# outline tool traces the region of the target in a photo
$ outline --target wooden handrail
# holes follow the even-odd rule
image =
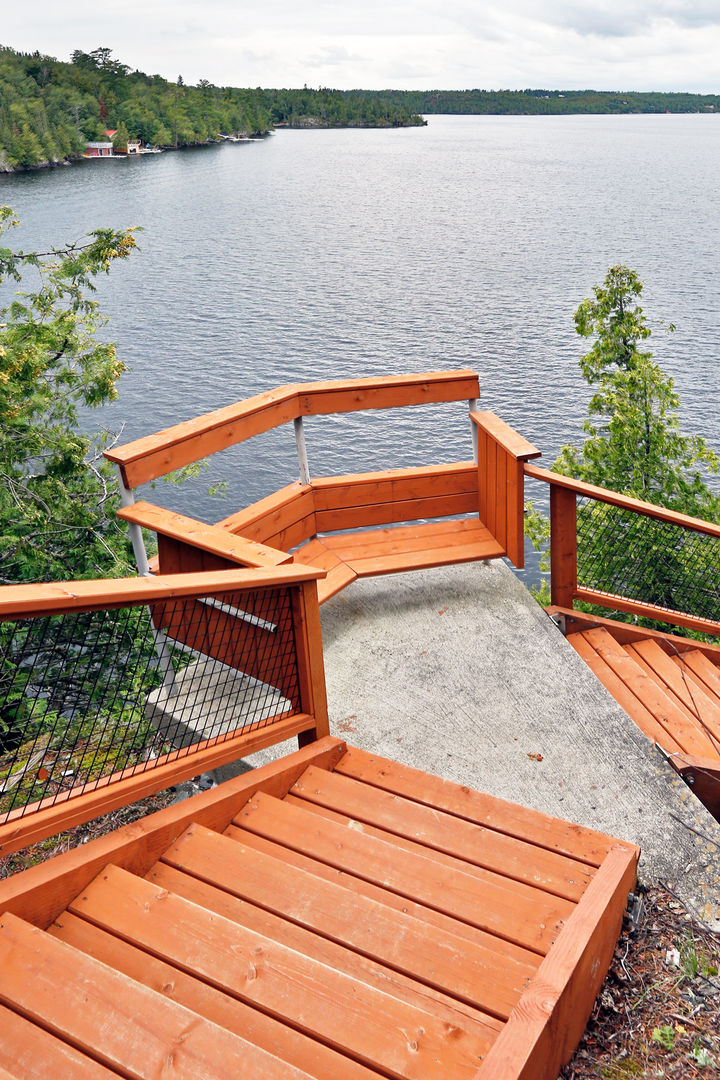
[[[526,476],[574,493],[649,517],[695,531],[720,538],[720,525],[677,512],[661,506],[633,498],[605,488],[589,484],[527,463],[524,468]]]
[[[196,548],[251,567],[271,567],[292,562],[292,556],[286,552],[231,533],[227,529],[203,523],[144,501],[140,501],[117,511],[118,517]]]
[[[377,377],[285,385],[105,452],[105,456],[119,466],[125,486],[130,489],[266,431],[303,416],[475,399],[479,396],[478,375],[469,369],[399,376]]]
[[[127,578],[0,586],[0,620],[72,612],[89,611],[142,604],[157,600],[257,588],[297,585],[325,577],[325,571],[301,564],[294,564],[267,568],[243,568],[152,577]]]

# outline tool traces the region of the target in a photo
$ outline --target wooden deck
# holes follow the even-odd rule
[[[567,639],[603,684],[648,738],[661,748],[716,819],[720,821],[720,648],[677,636],[651,631],[606,619],[565,611]]]
[[[302,750],[0,884],[0,1070],[13,1077],[110,1077],[280,1078],[450,1080],[553,1080],[576,1045],[609,962],[635,875],[637,848],[323,738]]]

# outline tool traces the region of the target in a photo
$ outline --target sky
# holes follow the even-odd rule
[[[717,0],[413,0],[254,0],[28,0],[4,7],[0,43],[21,51],[36,51],[67,61],[75,48],[87,52],[99,46],[111,48],[114,57],[132,68],[193,84],[204,78],[218,86],[317,87],[384,89],[584,89],[719,92],[720,4]]]

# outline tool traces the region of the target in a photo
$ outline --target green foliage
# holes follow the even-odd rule
[[[218,87],[203,79],[195,87],[134,71],[112,57],[112,51],[104,46],[87,53],[76,49],[69,64],[38,53],[24,54],[0,46],[0,171],[53,163],[82,155],[86,141],[102,140],[104,129],[117,129],[114,144],[122,149],[129,138],[164,147],[205,143],[225,134],[261,135],[276,123],[309,127],[346,126],[393,126],[423,123],[419,116],[412,116],[406,105],[395,102],[384,92],[368,94],[330,90],[267,90]]]
[[[657,1042],[667,1050],[672,1050],[674,1045],[676,1032],[674,1027],[668,1024],[654,1028],[651,1037],[653,1041]]]
[[[127,257],[136,245],[132,231],[97,230],[82,243],[44,253],[22,253],[0,246],[0,281],[21,281],[24,273],[34,278],[34,291],[17,293],[7,308],[0,309],[0,552],[2,568],[0,580],[6,583],[100,576],[125,572],[129,565],[128,540],[115,521],[114,480],[101,456],[105,435],[82,435],[77,425],[80,406],[99,406],[116,396],[115,385],[123,369],[112,344],[97,341],[94,335],[102,320],[92,294],[96,275],[108,272],[114,260]],[[0,209],[0,231],[17,224],[14,214],[6,207]]]
[[[586,438],[581,448],[565,445],[552,469],[577,479],[708,521],[720,521],[720,497],[708,486],[707,478],[718,471],[718,458],[701,437],[681,434],[678,415],[680,402],[672,381],[643,346],[652,335],[639,302],[643,286],[636,273],[623,266],[614,266],[592,296],[581,303],[574,316],[578,335],[593,340],[590,350],[579,360],[583,376],[594,389],[583,428]],[[578,501],[578,581],[585,587],[712,619],[720,619],[720,543],[712,538],[599,502]]]

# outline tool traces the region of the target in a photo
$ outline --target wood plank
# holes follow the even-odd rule
[[[337,553],[331,551],[320,538],[310,541],[298,549],[293,556],[295,563],[302,565],[312,565],[326,570],[326,578],[318,580],[318,599],[321,604],[351,583],[357,578],[357,574],[341,559]]]
[[[182,514],[171,512],[144,501],[139,501],[117,511],[118,517],[188,545],[248,566],[271,567],[290,562],[290,556],[286,553],[242,536],[237,536],[225,529],[212,525],[208,525]]]
[[[431,1004],[433,1014],[450,1028],[465,1025],[476,1031],[478,1038],[490,1045],[502,1027],[502,1021],[443,993],[430,990],[403,973],[392,969],[299,925],[284,919],[270,911],[247,903],[212,884],[160,861],[147,874],[147,880],[195,904],[243,926],[264,937],[279,941],[295,951],[409,1004],[425,1011]],[[292,877],[292,869],[288,875],[288,863],[282,858],[282,848],[273,851],[275,858],[286,868],[286,876]],[[521,954],[531,958],[537,968],[540,959],[532,954]],[[256,838],[244,834],[251,841],[245,846],[252,847]],[[241,836],[243,830],[232,829]]]
[[[109,861],[143,874],[157,859],[163,850],[194,821],[219,830],[225,828],[243,802],[261,787],[283,795],[311,762],[331,769],[346,750],[342,740],[327,738],[279,760],[225,782],[217,787],[123,827],[10,878],[0,882],[0,912],[13,911],[41,927],[47,927],[79,892]]]
[[[693,651],[684,653],[682,659],[684,666],[702,681],[708,692],[712,693],[715,698],[720,699],[720,672],[717,667],[702,651],[693,649]]]
[[[600,866],[615,841],[603,834],[474,790],[468,787],[353,747],[349,747],[335,767],[336,772],[362,781],[371,787],[386,791],[488,828],[498,833],[524,840],[538,847],[557,852],[593,867]]]
[[[464,820],[379,789],[371,790],[366,784],[341,774],[316,769],[310,766],[291,788],[289,794],[335,811],[344,816],[479,867],[525,883],[573,901],[578,901],[593,876],[586,864]]]
[[[613,670],[641,701],[684,752],[705,756],[712,751],[712,742],[688,715],[670,699],[609,634],[602,628],[586,631],[584,636]]]
[[[198,1080],[198,1076],[238,1078],[298,1078],[308,1075],[271,1054],[104,965],[12,915],[3,915],[0,925],[0,999],[50,1031],[81,1047],[123,1076],[145,1080],[155,1080],[158,1076]],[[139,880],[119,869],[116,873],[135,882]]]
[[[672,694],[677,703],[692,717],[696,718],[698,724],[715,743],[716,752],[720,757],[720,705],[699,687],[691,685],[681,670],[659,646],[655,641],[646,640],[625,647],[626,652],[635,658],[666,692]]]
[[[215,595],[227,592],[278,586],[287,586],[322,577],[322,573],[304,564],[293,564],[263,569],[250,569],[238,568],[198,574],[169,575],[151,578],[147,577],[72,581],[68,582],[0,586],[0,617],[4,620],[77,611],[97,610],[148,603],[152,601],[177,597]]]
[[[446,517],[477,512],[478,505],[476,492],[463,492],[456,494],[446,494],[417,499],[409,499],[358,506],[350,506],[324,511],[316,511],[315,519],[318,533],[323,533],[400,522],[410,522],[431,518]]]
[[[292,593],[292,623],[297,664],[301,709],[315,718],[314,739],[329,736],[329,726],[322,637],[317,589],[314,583],[308,583]]]
[[[240,510],[218,522],[216,526],[265,543],[266,536],[306,519],[312,519],[314,511],[314,495],[311,486],[297,481]]]
[[[171,965],[66,911],[49,929],[50,934],[164,996],[274,1055],[318,1080],[336,1080],[341,1076],[350,1080],[373,1080],[378,1074],[237,999],[229,996]],[[56,1074],[49,1080],[57,1080]]]
[[[479,869],[473,874],[451,869],[421,855],[398,850],[397,846],[328,820],[318,820],[315,815],[262,793],[257,793],[234,818],[234,823],[328,864],[436,909],[543,955],[573,907],[572,903]]]
[[[600,487],[583,482],[527,463],[524,468],[525,475],[549,484],[554,488],[561,488],[579,495],[635,512],[641,515],[678,525],[682,527],[716,537],[720,537],[720,524],[710,522],[692,517]]]
[[[150,766],[139,771],[135,765],[86,784],[78,791],[72,788],[60,794],[20,808],[9,814],[4,824],[0,826],[0,857],[46,838],[197,775],[284,741],[316,729],[316,718],[302,712],[288,718],[263,720],[230,737],[218,736],[195,744],[191,753],[174,750],[154,760]]]
[[[16,1080],[114,1080],[118,1075],[87,1056],[24,1017],[0,1005],[0,1080],[6,1077]]]
[[[493,539],[487,527],[475,518],[435,522],[426,522],[356,533],[324,536],[320,540],[327,550],[333,552],[340,558],[349,562],[370,555],[390,555],[423,550],[427,548],[435,549],[445,546],[460,546],[476,542],[485,543]]]
[[[492,539],[484,542],[479,541],[463,545],[381,556],[371,555],[366,558],[354,558],[350,565],[359,577],[363,577],[457,564],[501,557],[505,552],[496,541]]]
[[[706,619],[654,605],[641,602],[637,600],[586,588],[578,587],[575,592],[575,598],[584,602],[614,610],[627,612],[633,615],[681,627],[717,637],[720,636],[720,622]]]
[[[456,919],[445,913],[418,902],[396,894],[383,887],[326,864],[234,825],[229,825],[224,834],[247,846],[274,856],[282,861],[289,867],[298,867],[324,880],[338,883],[355,894],[373,899],[394,911],[409,915],[432,927],[438,927],[463,940],[486,947],[499,955],[508,957],[511,962],[538,966],[541,958],[538,954]]]
[[[561,1067],[567,1062],[581,1037],[609,964],[620,931],[628,894],[635,884],[637,855],[625,846],[613,848],[565,926],[561,934],[473,1080],[555,1080]]]
[[[103,456],[119,465],[125,485],[131,489],[249,438],[295,419],[298,415],[297,387],[293,385],[287,385],[263,393],[165,429],[159,432],[105,452]]]
[[[488,1045],[460,1026],[451,1031],[428,1011],[413,1007],[268,938],[206,910],[125,871],[109,866],[72,902],[71,911],[195,975],[224,992],[237,997],[366,1064],[400,1080],[441,1080],[449,1074],[471,1078]],[[256,1063],[254,1076],[274,1075]],[[157,1025],[157,1008],[152,1025]]]
[[[698,693],[712,702],[713,706],[715,710],[720,710],[720,695],[715,693],[711,687],[685,662],[685,656],[691,656],[689,653],[684,656],[673,656],[669,657],[671,663],[677,668],[689,691],[694,695]]]
[[[553,485],[550,494],[551,535],[551,594],[552,604],[571,607],[577,592],[577,520],[576,497],[574,492]]]
[[[720,663],[720,645],[714,645],[667,632],[653,630],[630,623],[618,621],[564,607],[550,605],[545,610],[549,616],[560,616],[564,619],[567,633],[601,626],[605,627],[619,643],[624,644],[649,638],[657,642],[671,656],[683,655],[690,650],[698,650],[716,665]]]
[[[661,725],[638,697],[615,672],[585,637],[585,631],[568,635],[567,640],[573,647],[616,701],[647,737],[669,752],[680,751],[680,745],[674,737]]]
[[[193,826],[163,854],[163,861],[249,902],[259,906],[425,984],[505,1020],[536,969],[536,964],[513,962],[485,946],[470,943],[406,914],[388,909],[385,905],[297,868],[290,874],[283,860],[243,845],[239,841]]]
[[[476,480],[477,468],[472,462],[398,469],[311,479],[315,510],[322,511],[387,502],[393,502],[411,499],[422,499],[440,495],[474,493],[477,486]]]
[[[527,460],[541,456],[541,452],[533,445],[493,412],[471,411],[470,415],[471,421],[475,424],[517,460]]]
[[[302,384],[298,386],[299,415],[319,415],[369,409],[410,406],[421,404],[468,400],[479,397],[479,384],[477,375],[470,370],[459,371],[433,372],[420,374],[346,380],[336,380],[325,383]]]

